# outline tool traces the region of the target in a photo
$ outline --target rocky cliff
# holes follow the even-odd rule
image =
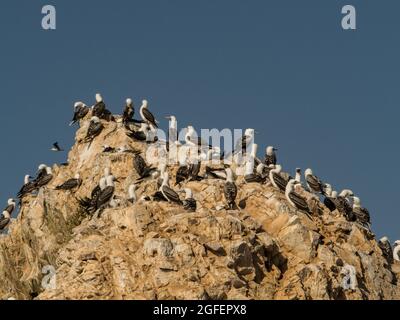
[[[122,126],[116,122],[104,123],[105,128],[88,149],[88,143],[82,143],[89,121],[85,118],[76,134],[76,142],[69,153],[67,166],[53,165],[53,181],[35,195],[29,195],[24,200],[18,218],[11,224],[8,234],[0,237],[0,299],[396,299],[400,299],[400,289],[397,283],[400,273],[400,262],[392,263],[385,259],[373,234],[355,223],[348,222],[337,213],[330,213],[322,203],[316,203],[322,213],[311,218],[289,206],[284,195],[269,185],[245,184],[240,176],[236,182],[239,188],[238,201],[242,200],[242,209],[228,211],[223,208],[223,181],[210,179],[188,182],[186,186],[192,189],[197,203],[197,212],[187,212],[179,205],[161,202],[139,200],[134,206],[125,200],[128,186],[138,178],[133,166],[132,153],[102,153],[102,145],[118,146],[125,145],[144,152],[147,144],[133,141],[127,137]],[[118,179],[115,193],[121,200],[118,207],[105,209],[99,217],[88,215],[80,208],[78,200],[90,195],[107,166]],[[84,182],[76,192],[54,190],[55,186],[74,176],[79,172]],[[156,186],[154,181],[144,181],[137,190],[138,197],[154,193]],[[345,285],[348,272],[353,266],[355,271],[355,278],[350,286]]]

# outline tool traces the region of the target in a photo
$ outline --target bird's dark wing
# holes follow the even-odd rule
[[[4,216],[1,216],[0,219],[0,230],[2,230],[10,223],[10,219],[8,218],[4,218]]]
[[[272,165],[276,165],[277,161],[276,156],[275,154],[271,155],[267,155],[266,154],[265,159],[264,163],[266,164],[266,166]]]
[[[162,188],[162,192],[164,196],[165,197],[170,201],[178,203],[182,203],[179,197],[179,196],[174,190],[167,186],[163,186]]]
[[[97,200],[96,207],[99,208],[109,202],[112,197],[114,193],[115,188],[111,186],[109,186],[99,193]]]
[[[12,213],[15,208],[15,206],[13,205],[9,205],[2,211],[7,211],[10,215]]]
[[[189,167],[189,172],[191,179],[196,180],[198,176],[201,168],[201,163],[199,162],[192,164]]]
[[[92,116],[96,116],[100,118],[104,115],[104,112],[106,109],[105,103],[101,101],[101,102],[96,103],[93,108],[92,114],[94,115]]]
[[[134,167],[139,176],[142,177],[144,172],[147,167],[145,160],[141,156],[137,154],[134,158]]]
[[[91,123],[89,126],[86,137],[86,141],[90,141],[94,139],[94,138],[100,134],[104,127],[99,121],[99,123],[91,122]]]
[[[333,200],[329,197],[325,197],[324,202],[325,205],[331,212],[335,210],[336,208],[336,206]]]
[[[291,192],[290,194],[289,192],[289,197],[292,202],[296,205],[296,207],[302,210],[309,212],[309,208],[307,203],[305,199],[296,193],[295,192]]]
[[[42,187],[46,185],[52,180],[53,176],[52,174],[47,174],[40,179],[35,182],[35,187],[38,188]]]
[[[151,112],[146,108],[143,108],[142,111],[143,115],[148,122],[152,124],[155,128],[159,128],[158,127],[156,123],[155,118]]]
[[[274,182],[276,183],[280,190],[284,191],[285,190],[288,183],[288,180],[284,179],[280,174],[276,173],[274,173],[273,176]]]
[[[308,175],[306,178],[307,182],[312,190],[318,192],[323,192],[323,185],[319,178],[313,175]]]
[[[56,189],[59,190],[68,190],[78,187],[80,183],[79,179],[69,179],[61,185],[57,186]]]
[[[181,182],[186,180],[189,176],[189,170],[187,166],[180,166],[177,171],[176,175],[176,179],[175,184],[176,185],[180,184]]]
[[[265,178],[264,178],[257,174],[249,174],[251,175],[246,175],[244,178],[247,183],[260,183],[265,181]]]
[[[183,206],[185,210],[192,211],[192,212],[196,211],[197,205],[196,200],[192,198],[188,199],[183,200]]]
[[[235,184],[231,182],[226,182],[224,186],[224,193],[227,201],[230,202],[230,203],[235,201],[237,194],[237,188],[236,184]]]

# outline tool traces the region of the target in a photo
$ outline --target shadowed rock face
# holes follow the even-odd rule
[[[348,222],[335,212],[331,214],[322,204],[317,204],[322,214],[312,219],[290,207],[283,194],[268,185],[244,184],[240,177],[237,181],[239,192],[237,200],[247,199],[244,210],[224,210],[223,181],[209,180],[189,182],[186,187],[191,188],[198,205],[195,213],[185,212],[182,207],[164,202],[139,202],[133,205],[125,201],[128,188],[138,177],[133,167],[133,154],[104,154],[102,145],[118,146],[125,145],[144,152],[147,145],[130,141],[118,123],[104,123],[105,128],[90,146],[80,142],[84,137],[89,123],[86,118],[77,132],[75,144],[69,154],[69,166],[53,166],[54,179],[36,195],[26,197],[18,217],[11,225],[9,234],[0,237],[0,299],[267,299],[400,299],[400,293],[396,280],[400,273],[400,263],[391,264],[386,261],[373,235],[356,224]],[[115,194],[123,199],[119,207],[106,209],[98,219],[85,214],[79,207],[77,200],[90,195],[103,173],[105,167],[109,167],[117,180]],[[58,185],[79,172],[84,182],[76,193],[52,190]],[[355,290],[344,288],[343,265],[355,267],[357,284]],[[138,187],[137,196],[152,195],[156,190],[156,181],[145,181]],[[50,287],[41,269],[46,266],[53,266],[56,274]],[[177,168],[169,168],[173,178]]]

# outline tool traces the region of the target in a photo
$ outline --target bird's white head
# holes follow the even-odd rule
[[[113,187],[114,185],[115,177],[113,175],[109,175],[111,176],[106,177],[106,185],[109,186]]]
[[[332,199],[333,198],[337,198],[338,194],[337,191],[332,191],[331,194]]]
[[[266,153],[268,156],[272,156],[276,150],[273,146],[268,146],[266,149]]]
[[[245,136],[254,137],[255,131],[254,129],[250,128],[249,128],[245,130],[245,134],[244,134]]]
[[[190,199],[193,198],[193,193],[191,189],[189,188],[184,188],[185,193],[186,195],[186,199]]]
[[[379,241],[383,243],[389,243],[389,240],[387,236],[383,236],[385,237],[382,237]]]
[[[348,189],[344,189],[339,195],[339,196],[344,197],[353,197],[354,195],[353,191]]]
[[[81,101],[77,102],[74,104],[74,108],[75,110],[80,107],[83,107],[84,106],[83,102],[79,102]]]
[[[38,170],[41,170],[46,169],[47,165],[43,164],[41,164],[40,166],[39,164]]]
[[[397,240],[393,243],[396,245],[400,245],[400,240]]]
[[[282,170],[282,166],[278,164],[274,167],[276,168],[273,170],[277,173],[280,173]]]
[[[127,98],[129,99],[126,99],[126,102],[127,106],[132,106],[133,102],[131,98]]]
[[[100,93],[97,93],[95,97],[97,103],[103,102],[103,99]]]
[[[93,116],[91,119],[91,122],[95,123],[99,123],[100,121],[100,120],[97,116]]]
[[[147,108],[148,106],[148,101],[147,100],[143,100],[142,103],[142,108]]]
[[[78,173],[76,174],[75,174],[74,178],[78,180],[79,178],[80,180],[80,174]]]
[[[305,176],[313,175],[313,173],[312,169],[309,168],[305,170]]]
[[[8,198],[8,205],[14,205],[14,207],[16,203],[14,199],[10,198],[9,200]]]
[[[99,182],[100,189],[103,190],[105,189],[107,185],[106,182],[106,178],[104,177],[102,177]]]
[[[361,201],[359,197],[353,197],[353,205],[357,207],[360,207],[361,205]]]

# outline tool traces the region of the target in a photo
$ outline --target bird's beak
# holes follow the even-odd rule
[[[273,148],[273,151],[278,151],[278,149],[277,148]]]
[[[171,116],[166,116],[165,118],[169,120],[171,120]]]

